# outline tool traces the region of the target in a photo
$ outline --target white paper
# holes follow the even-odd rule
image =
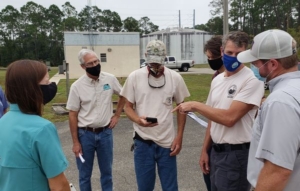
[[[208,124],[207,122],[198,117],[195,113],[191,112],[188,112],[188,114],[186,114],[197,122],[202,126],[206,128],[207,128]]]
[[[70,185],[70,190],[72,191],[76,191],[76,190],[73,184],[71,182]]]
[[[82,157],[81,153],[79,153],[79,157],[82,163],[86,162],[84,161],[86,160]]]

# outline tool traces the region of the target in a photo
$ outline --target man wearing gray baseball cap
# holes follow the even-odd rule
[[[191,96],[184,81],[180,74],[164,66],[164,62],[166,55],[166,46],[161,40],[151,40],[147,45],[145,54],[147,63],[147,67],[140,68],[132,72],[128,77],[120,94],[126,98],[125,111],[129,119],[133,121],[134,135],[134,163],[138,188],[138,191],[153,191],[155,186],[156,172],[156,168],[158,173],[163,191],[178,191],[177,172],[177,167],[176,156],[180,153],[182,145],[183,135],[186,119],[186,114],[177,113],[177,133],[174,127],[172,110],[174,104],[179,104],[183,102],[185,98]]]
[[[296,41],[287,32],[273,29],[263,32],[254,37],[254,41],[251,49],[240,53],[238,56],[238,60],[243,63],[250,62],[257,67],[261,76],[266,78],[271,93],[259,109],[253,128],[248,164],[247,178],[256,191],[278,190],[291,191],[299,190],[300,186],[300,157],[299,153],[300,147],[300,130],[299,126],[300,122],[300,73],[297,69],[298,57],[297,58]]]

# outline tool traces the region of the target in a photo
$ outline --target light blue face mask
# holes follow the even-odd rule
[[[236,70],[241,64],[237,59],[237,57],[234,57],[227,55],[223,52],[223,63],[227,71],[232,72]]]
[[[250,64],[250,67],[254,74],[256,78],[260,80],[261,81],[265,81],[265,78],[261,77],[259,73],[259,68],[258,68],[252,64]]]

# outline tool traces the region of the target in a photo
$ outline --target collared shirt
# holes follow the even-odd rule
[[[263,166],[263,161],[267,160],[276,165],[292,171],[291,175],[284,190],[285,191],[292,191],[299,190],[300,184],[299,178],[300,176],[300,119],[300,72],[297,71],[284,74],[277,77],[268,82],[271,93],[264,102],[260,108],[253,127],[251,143],[249,154],[247,177],[252,186],[256,187],[258,177]]]
[[[2,117],[4,112],[9,106],[8,102],[7,101],[3,91],[1,87],[0,88],[0,118]]]
[[[16,191],[20,190],[41,191],[48,191],[49,189],[48,179],[56,176],[64,172],[68,166],[68,162],[63,152],[57,131],[53,123],[37,115],[29,114],[25,114],[21,112],[17,104],[11,104],[10,111],[3,116],[0,120],[1,127],[0,130],[0,191]]]
[[[98,80],[91,79],[85,74],[73,83],[71,87],[69,96],[66,108],[73,111],[78,111],[78,127],[85,127],[87,126],[96,128],[97,127],[103,127],[109,124],[113,113],[112,95],[114,94],[119,95],[122,87],[117,79],[114,75],[105,72],[101,72]]]

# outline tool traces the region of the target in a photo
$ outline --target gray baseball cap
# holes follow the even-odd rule
[[[149,63],[153,63],[164,64],[164,60],[166,56],[166,47],[164,43],[162,41],[158,40],[152,40],[147,44],[146,51],[146,62]]]

